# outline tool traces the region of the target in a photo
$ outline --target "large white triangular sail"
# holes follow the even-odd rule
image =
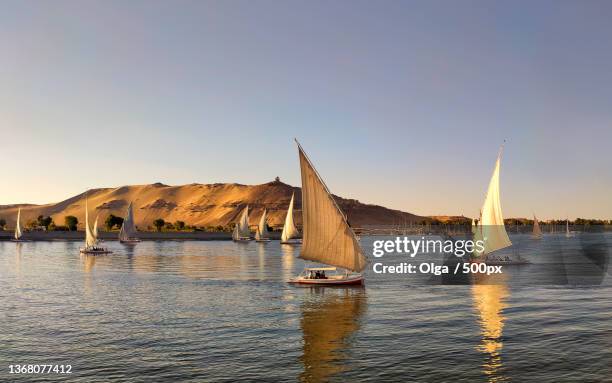
[[[88,216],[88,204],[87,199],[86,197],[85,210],[85,225],[86,235],[85,244],[87,248],[94,247],[96,244],[96,237],[90,228]]]
[[[96,216],[93,227],[93,236],[97,243],[99,235],[98,228],[98,221],[99,215],[96,215]]]
[[[20,222],[20,216],[21,208],[19,208],[17,218],[15,231],[14,236],[15,240],[19,240],[21,238],[22,234],[22,232]]]
[[[285,242],[292,239],[298,238],[300,234],[299,233],[294,223],[293,217],[294,201],[294,194],[293,192],[290,202],[282,232],[281,237],[281,242]]]
[[[534,214],[534,224],[532,236],[538,239],[542,237],[542,234],[540,226],[536,216]]]
[[[328,189],[301,147],[298,143],[302,183],[303,244],[301,250],[300,258],[338,267],[357,272],[362,271],[366,266],[366,259],[353,232]]]
[[[248,204],[245,209],[243,211],[239,221],[237,225],[233,236],[235,238],[233,239],[244,238],[249,238],[250,236],[249,224],[248,219]]]
[[[133,205],[130,201],[127,211],[126,216],[121,227],[119,235],[119,239],[122,241],[129,241],[130,239],[134,239],[137,231],[135,226],[133,212]]]
[[[477,232],[474,239],[484,241],[484,251],[480,253],[475,251],[476,255],[485,255],[495,251],[512,245],[505,228],[501,207],[500,194],[500,167],[503,146],[498,155],[482,209]]]
[[[256,240],[259,240],[268,238],[269,234],[267,230],[267,212],[265,208],[264,210],[259,223],[256,234]]]

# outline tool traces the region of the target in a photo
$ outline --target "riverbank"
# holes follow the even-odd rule
[[[207,241],[230,240],[232,239],[231,233],[225,232],[138,232],[138,238],[144,241],[171,240],[190,240]],[[56,231],[42,232],[44,231],[35,231],[31,232],[25,232],[22,239],[36,241],[83,241],[85,237],[85,233],[81,231],[68,232]],[[99,232],[99,238],[106,241],[118,240],[118,232]],[[14,234],[12,231],[0,231],[0,241],[8,241],[12,239]],[[271,239],[280,239],[280,233],[274,232],[270,234]]]

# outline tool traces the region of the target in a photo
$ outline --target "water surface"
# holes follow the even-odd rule
[[[535,264],[515,268],[485,283],[441,285],[435,278],[377,275],[369,271],[365,288],[303,288],[290,286],[285,281],[303,269],[304,263],[297,258],[299,247],[271,244],[191,241],[143,242],[132,248],[115,243],[107,243],[115,254],[95,257],[79,256],[79,242],[33,242],[21,244],[0,241],[0,381],[68,381],[83,382],[118,380],[131,382],[170,381],[224,381],[251,380],[316,382],[333,381],[439,381],[500,382],[610,381],[612,374],[612,286],[607,269],[597,266],[602,272],[584,282],[584,272],[572,273],[572,260],[593,248],[589,241],[548,237],[542,242],[530,242],[526,236],[512,238]],[[8,364],[72,364],[74,373],[69,376],[43,375],[8,375]],[[594,250],[608,254],[611,236],[603,234]],[[361,239],[369,255],[372,237]],[[388,258],[385,262],[399,262],[404,258]]]

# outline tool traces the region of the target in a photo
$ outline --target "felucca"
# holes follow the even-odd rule
[[[265,208],[264,210],[260,220],[259,224],[256,230],[255,240],[258,242],[268,242],[270,241],[269,234],[267,230],[267,212]]]
[[[367,261],[352,229],[348,224],[345,216],[340,209],[325,184],[296,139],[298,148],[301,171],[302,187],[303,242],[300,255],[301,259],[328,265],[330,267],[308,267],[298,276],[288,281],[292,283],[318,285],[340,285],[363,284],[364,277],[361,273],[366,266]],[[340,273],[336,268],[345,269]]]
[[[98,220],[97,216],[94,224],[93,231],[90,229],[88,217],[88,203],[86,197],[85,208],[85,247],[80,249],[80,254],[95,255],[109,254],[113,252],[98,245],[98,235],[97,224]]]
[[[567,219],[566,222],[566,230],[565,234],[566,238],[569,238],[573,236],[569,229],[569,219]]]
[[[135,244],[141,241],[136,237],[137,230],[135,226],[133,214],[133,205],[131,201],[127,210],[126,216],[121,227],[119,234],[119,239],[120,243],[127,244]]]
[[[512,245],[505,228],[501,207],[500,190],[500,170],[501,158],[503,150],[503,145],[500,149],[490,181],[476,232],[474,235],[474,241],[483,241],[484,245],[482,251],[475,250],[471,260],[473,262],[484,262],[491,265],[498,264],[518,264],[529,263],[525,259],[513,260],[508,257],[491,256],[490,254],[498,250],[503,249]]]
[[[300,234],[297,229],[294,223],[293,217],[294,201],[294,193],[293,193],[290,201],[283,229],[281,236],[281,244],[301,244],[303,239],[299,238]]]
[[[19,208],[16,222],[16,226],[15,229],[13,242],[26,242],[26,240],[21,239],[21,238],[23,234],[21,229],[20,220],[20,216],[21,208]]]
[[[540,239],[542,238],[542,234],[540,226],[536,216],[534,214],[534,224],[533,229],[532,238],[536,239]]]
[[[232,237],[233,240],[239,242],[245,242],[253,240],[250,235],[249,225],[248,220],[248,204],[243,211],[241,217],[239,221],[235,227]]]

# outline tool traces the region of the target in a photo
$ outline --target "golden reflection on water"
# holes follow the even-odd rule
[[[93,255],[81,254],[81,258],[83,262],[84,270],[84,272],[88,274],[91,273],[95,265],[96,256]]]
[[[505,318],[502,311],[507,307],[505,300],[510,296],[509,291],[505,282],[505,275],[497,277],[477,276],[471,288],[472,295],[475,307],[478,312],[482,338],[477,350],[485,354],[486,359],[483,365],[483,372],[487,377],[489,382],[500,382],[507,381],[507,378],[501,374],[503,365],[502,360],[501,353],[503,346],[503,331]]]
[[[301,327],[303,334],[303,355],[301,359],[304,369],[300,376],[300,382],[326,382],[334,375],[345,370],[343,361],[348,358],[348,353],[352,345],[352,336],[360,327],[361,319],[366,307],[366,296],[363,288],[326,288],[312,288],[313,299],[303,303],[301,307],[302,314]]]
[[[281,244],[282,260],[281,258],[282,266],[282,270],[283,280],[287,281],[293,277],[293,273],[294,263],[295,258],[299,252],[295,249],[295,245],[291,245]]]
[[[86,296],[91,295],[93,290],[92,285],[92,272],[94,268],[96,260],[96,256],[92,255],[84,254],[80,254],[80,257],[83,264],[84,275],[83,276],[83,291]]]

